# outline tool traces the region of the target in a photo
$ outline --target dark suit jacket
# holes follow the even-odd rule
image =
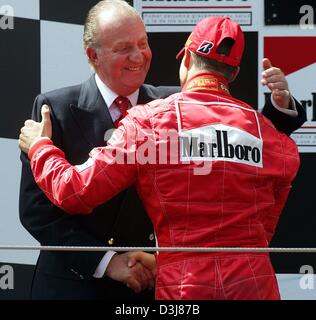
[[[26,154],[21,153],[22,173],[20,193],[20,219],[25,228],[43,245],[74,246],[155,246],[152,226],[133,187],[121,193],[111,200],[95,209],[92,215],[74,217],[66,215],[59,209],[50,203],[35,183]],[[68,161],[73,164],[80,164],[87,160],[89,151],[94,147],[105,145],[104,134],[107,130],[114,127],[109,111],[96,85],[93,76],[87,82],[77,86],[60,89],[37,97],[34,104],[32,118],[40,121],[40,110],[42,105],[46,103],[51,107],[51,115],[53,126],[53,142],[64,151]],[[142,294],[137,295],[120,283],[106,278],[100,279],[94,279],[92,275],[103,256],[103,252],[46,252],[41,252],[37,263],[32,286],[32,299],[115,299],[152,298],[154,293],[146,291]],[[154,99],[168,96],[180,88],[173,87],[154,87],[145,85],[140,88],[139,104],[145,103]],[[268,99],[264,111],[277,120],[282,124],[291,122],[285,131],[292,131],[295,123],[297,129],[304,119],[300,116],[292,121],[287,115],[285,121]]]
[[[270,98],[271,94],[267,95],[266,103],[262,111],[262,114],[271,120],[276,128],[281,131],[289,135],[294,131],[302,126],[302,125],[306,120],[306,111],[300,103],[294,98],[298,114],[297,117],[293,117],[289,116],[284,113],[279,111],[275,108],[273,106]]]
[[[66,215],[59,209],[51,204],[39,189],[33,179],[28,160],[26,155],[21,154],[22,166],[22,174],[20,192],[20,219],[25,228],[43,245],[78,246],[155,246],[154,234],[151,222],[147,216],[134,188],[126,190],[108,202],[95,209],[92,215],[78,217],[70,217]],[[32,118],[40,121],[40,111],[42,104],[47,103],[51,108],[51,115],[53,126],[53,142],[64,151],[68,161],[73,164],[80,164],[86,161],[90,150],[95,147],[105,145],[104,137],[105,131],[114,127],[109,111],[96,85],[94,76],[81,85],[57,90],[37,97],[34,104]],[[146,292],[142,295],[136,295],[124,285],[109,279],[94,279],[92,276],[104,253],[70,252],[65,253],[51,252],[41,252],[37,264],[32,287],[32,299],[88,299],[127,298],[152,296],[152,292]],[[140,88],[138,103],[142,104],[158,98],[165,97],[177,91],[177,87],[156,87],[145,85]]]

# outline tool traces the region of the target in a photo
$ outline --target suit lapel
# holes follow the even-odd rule
[[[138,99],[137,104],[144,104],[149,102],[156,98],[150,95],[150,91],[148,90],[147,89],[145,85],[140,86],[139,95]]]
[[[106,141],[104,141],[104,136],[107,130],[115,128],[108,108],[96,85],[95,78],[93,74],[86,82],[82,84],[77,105],[71,103],[70,108],[74,119],[81,131],[84,138],[89,145],[91,149],[97,146],[102,146],[106,145]],[[156,98],[150,89],[144,85],[140,87],[139,97],[137,103],[142,104],[146,103]]]
[[[114,127],[112,119],[107,106],[104,101],[98,89],[93,75],[91,78],[82,85],[78,101],[78,105],[71,105],[70,107],[74,118],[80,128],[85,139],[89,144],[92,148],[96,146],[101,146],[105,145],[104,138],[105,131]]]

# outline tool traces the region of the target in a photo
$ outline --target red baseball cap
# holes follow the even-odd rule
[[[181,60],[184,55],[185,48],[198,55],[213,59],[235,67],[239,65],[241,60],[244,48],[244,35],[240,25],[226,16],[222,17],[218,16],[211,16],[200,21],[195,27],[187,40],[184,48],[177,54],[176,58]],[[218,52],[218,48],[222,42],[226,37],[234,41],[230,52],[228,55],[224,55]]]

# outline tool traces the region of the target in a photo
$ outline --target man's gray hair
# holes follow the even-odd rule
[[[139,15],[136,9],[129,5],[126,1],[122,0],[103,0],[98,2],[95,6],[91,8],[87,15],[85,23],[84,28],[83,42],[85,51],[89,47],[96,49],[99,47],[99,40],[98,36],[99,26],[99,15],[103,12],[107,10],[115,9],[119,13],[121,12],[127,14],[135,15],[139,16]]]

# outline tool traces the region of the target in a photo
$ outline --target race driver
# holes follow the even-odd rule
[[[35,179],[50,201],[69,213],[88,214],[92,209],[132,184],[136,184],[139,194],[154,225],[159,247],[267,247],[272,236],[292,183],[299,167],[298,148],[290,138],[276,130],[271,122],[247,104],[232,97],[229,91],[229,83],[237,76],[244,47],[244,35],[239,25],[228,17],[208,17],[197,24],[178,56],[182,60],[180,68],[181,92],[163,100],[157,100],[142,106],[134,107],[122,121],[106,147],[93,149],[87,162],[79,166],[72,166],[65,160],[64,153],[52,144],[50,128],[49,111],[43,107],[43,119],[36,137],[34,126],[30,124],[22,129],[19,144],[21,149],[28,153]],[[275,273],[267,253],[251,252],[164,252],[157,253],[156,299],[280,299]],[[291,99],[286,88],[272,94],[281,99]],[[155,259],[151,254],[147,259]]]

